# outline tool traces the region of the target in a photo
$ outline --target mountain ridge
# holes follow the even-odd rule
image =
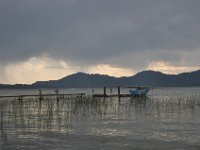
[[[135,75],[127,77],[115,77],[107,75],[99,74],[89,74],[81,72],[69,75],[57,80],[41,81],[36,81],[35,83],[31,84],[17,84],[13,85],[5,84],[0,84],[0,88],[52,88],[91,88],[107,86],[109,87],[114,86],[130,86],[134,85],[141,86],[156,86],[154,87],[161,86],[200,86],[200,70],[198,70],[190,72],[181,73],[176,75],[170,74],[165,74],[161,72],[157,71],[148,70],[137,73],[136,75]]]

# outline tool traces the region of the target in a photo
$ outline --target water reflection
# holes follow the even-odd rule
[[[3,105],[0,105],[0,108],[1,112],[0,113],[1,113],[0,117],[1,115],[0,122],[0,130],[1,140],[1,144],[6,144],[8,140],[7,136],[4,130],[4,123],[3,119],[4,113],[4,109]]]
[[[134,125],[140,130],[140,125],[145,123],[151,125],[150,120],[155,120],[159,122],[164,122],[167,120],[185,120],[193,118],[199,121],[200,101],[199,97],[191,97],[187,98],[179,97],[164,98],[156,97],[130,98],[94,98],[87,96],[89,97],[77,98],[71,98],[56,100],[52,99],[36,100],[30,100],[16,101],[18,100],[0,102],[0,136],[1,145],[6,145],[11,141],[16,141],[21,138],[25,138],[29,139],[40,138],[38,134],[24,134],[27,133],[32,133],[53,132],[73,134],[97,135],[110,136],[122,136],[133,135],[142,136],[133,129]],[[150,137],[156,137],[159,132],[155,132],[155,135]],[[148,135],[148,132],[144,134]]]

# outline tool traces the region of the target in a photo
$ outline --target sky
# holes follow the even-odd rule
[[[54,80],[77,72],[96,73],[105,74],[118,77],[123,76],[131,76],[143,70],[154,70],[169,74],[176,74],[200,69],[200,8],[200,0],[16,0],[0,0],[0,83],[6,83],[10,84],[21,83],[32,83],[36,81],[47,80]]]

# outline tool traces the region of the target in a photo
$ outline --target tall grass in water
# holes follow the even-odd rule
[[[182,119],[193,118],[197,117],[195,112],[200,112],[200,95],[184,96],[169,96],[165,97],[159,96],[154,96],[138,98],[117,98],[94,98],[89,96],[81,98],[64,98],[59,100],[47,98],[41,101],[36,99],[32,100],[30,99],[19,101],[17,100],[0,102],[0,128],[1,132],[8,136],[6,133],[9,132],[9,127],[15,128],[17,132],[21,129],[29,131],[48,131],[73,132],[73,129],[81,125],[86,128],[91,123],[101,123],[106,120],[117,121],[122,121],[138,119],[142,118],[162,120],[169,119]]]

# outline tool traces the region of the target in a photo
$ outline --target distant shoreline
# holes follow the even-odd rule
[[[191,72],[178,74],[176,75],[170,75],[155,71],[146,71],[140,72],[133,76],[127,77],[119,77],[119,78],[106,75],[96,74],[91,74],[81,73],[81,72],[67,76],[57,80],[43,81],[38,81],[32,84],[17,84],[13,85],[7,84],[0,84],[0,89],[28,89],[49,88],[47,89],[56,88],[101,88],[105,86],[108,87],[115,87],[119,86],[123,87],[132,86],[140,86],[161,87],[199,87],[200,85],[200,70],[199,70]]]

